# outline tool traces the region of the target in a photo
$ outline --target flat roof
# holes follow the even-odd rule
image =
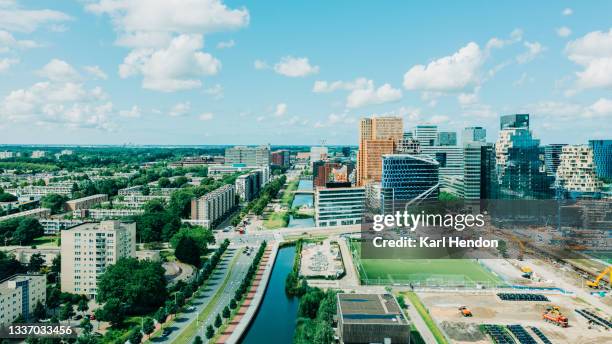
[[[338,304],[340,316],[345,324],[388,324],[407,325],[408,321],[404,316],[395,298],[390,294],[338,294]]]

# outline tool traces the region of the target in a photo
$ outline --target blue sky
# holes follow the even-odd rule
[[[316,144],[325,139],[328,144],[356,144],[359,117],[384,114],[404,116],[406,129],[422,123],[437,123],[442,130],[459,130],[468,125],[482,125],[488,129],[488,141],[495,141],[500,114],[530,112],[534,134],[545,143],[584,143],[591,138],[611,138],[612,98],[612,3],[608,1],[503,2],[477,1],[368,2],[362,1],[284,1],[153,0],[25,1],[0,0],[0,143],[99,144]]]

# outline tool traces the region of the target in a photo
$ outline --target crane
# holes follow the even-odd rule
[[[609,274],[609,282],[612,286],[612,266],[609,266],[603,270],[593,281],[587,281],[587,286],[593,288],[600,288],[600,282],[605,276]]]

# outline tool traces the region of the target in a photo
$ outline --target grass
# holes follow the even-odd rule
[[[294,191],[298,189],[299,180],[294,180],[290,182],[289,182],[282,195],[281,201],[281,205],[288,207],[290,207],[295,195]]]
[[[37,238],[33,240],[31,245],[34,246],[40,247],[41,246],[58,246],[57,241],[58,237],[56,236],[43,236]]]
[[[206,307],[201,311],[197,317],[200,319],[206,319],[214,315],[211,314],[214,307],[219,300],[222,294],[222,292],[227,286],[231,278],[231,273],[234,266],[242,252],[238,251],[236,255],[232,260],[229,267],[227,275],[218,290],[208,303]],[[194,319],[185,327],[181,333],[172,343],[189,343],[191,338],[195,336],[198,330],[197,323]]]
[[[448,344],[446,338],[442,332],[435,323],[429,314],[429,313],[418,297],[414,292],[406,292],[408,293],[403,293],[410,301],[426,324],[429,329],[432,333],[438,344]]]
[[[266,229],[276,229],[278,228],[287,227],[289,218],[288,214],[286,211],[283,211],[279,212],[271,213],[268,218],[264,221],[264,224],[263,224]]]

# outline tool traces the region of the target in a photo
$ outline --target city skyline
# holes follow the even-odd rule
[[[612,8],[610,2],[537,4],[515,3],[487,7],[484,2],[461,4],[438,2],[424,4],[370,3],[291,3],[271,4],[249,1],[86,1],[47,2],[0,0],[0,136],[3,144],[113,144],[208,145],[235,144],[312,145],[324,140],[331,145],[357,145],[359,118],[394,114],[403,118],[406,131],[419,124],[436,124],[441,131],[456,131],[460,142],[463,127],[482,126],[487,130],[487,142],[496,141],[500,115],[529,112],[531,129],[543,145],[554,143],[587,144],[589,139],[608,138],[612,124],[612,62],[612,28],[606,15]]]

